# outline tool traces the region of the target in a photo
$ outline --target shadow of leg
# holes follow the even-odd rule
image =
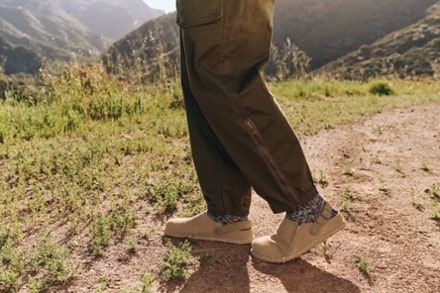
[[[252,264],[255,269],[261,273],[274,277],[280,280],[287,292],[299,292],[304,293],[309,292],[313,293],[328,292],[332,292],[351,293],[360,292],[360,289],[350,281],[338,277],[322,270],[312,265],[301,259],[297,259],[293,261],[283,264],[272,264],[253,259]]]
[[[235,245],[223,243],[207,242],[200,241],[193,244],[192,254],[200,259],[200,266],[198,270],[191,275],[180,292],[235,292],[250,292],[250,284],[247,266],[250,256],[249,251],[251,246],[247,245]]]

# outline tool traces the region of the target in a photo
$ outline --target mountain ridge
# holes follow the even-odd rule
[[[350,78],[366,78],[377,75],[384,76],[393,76],[402,78],[413,76],[429,76],[440,77],[440,2],[429,9],[427,17],[409,26],[397,31],[391,33],[369,45],[364,45],[360,49],[355,51],[324,66],[321,70],[337,77]]]
[[[163,12],[150,8],[141,0],[21,0],[3,0],[0,4],[0,36],[11,48],[18,47],[23,47],[34,52],[39,57],[41,62],[57,60],[64,61],[72,61],[97,56],[111,45],[112,39],[120,37],[139,26],[142,22],[155,17]],[[28,68],[21,66],[14,68],[10,66],[2,69],[6,74],[15,73],[20,69],[28,73],[35,73],[35,69],[32,65]],[[13,53],[11,57],[4,55],[1,59],[19,58]],[[72,7],[80,7],[85,14],[78,13]],[[10,50],[3,50],[3,54],[13,51]],[[143,13],[147,14],[143,18],[139,18]],[[5,66],[0,63],[0,69]],[[101,25],[101,30],[99,29],[97,24]],[[120,15],[119,19],[114,15]],[[9,64],[14,63],[10,59]],[[86,24],[85,20],[90,20]],[[107,28],[106,32],[102,28]],[[109,32],[113,32],[112,36]]]
[[[311,0],[306,2],[298,0],[277,0],[275,12],[273,41],[274,47],[272,52],[289,52],[286,50],[287,39],[306,55],[311,58],[309,70],[314,71],[331,62],[380,39],[393,32],[404,28],[426,18],[428,14],[427,9],[439,0],[389,0],[385,2],[378,0],[372,0],[367,2],[351,0]],[[109,66],[110,71],[116,71],[122,68],[152,71],[144,68],[135,63],[154,63],[163,56],[169,59],[172,68],[178,66],[178,28],[175,22],[175,13],[148,22],[112,45],[104,57],[104,63]],[[273,74],[274,70],[273,66],[274,62],[269,62],[272,66],[266,73]],[[165,68],[165,75],[173,74],[170,68]],[[279,58],[278,62],[283,62],[283,58]]]
[[[347,0],[278,0],[275,11],[274,26],[274,34],[273,43],[279,48],[288,38],[312,58],[311,69],[316,69],[331,61],[343,56],[357,49],[364,44],[369,44],[392,32],[412,24],[425,17],[428,9],[439,0],[371,0],[367,1]]]

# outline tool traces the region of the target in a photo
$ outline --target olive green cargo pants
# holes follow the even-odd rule
[[[251,187],[268,202],[272,210],[276,213],[295,210],[299,207],[303,206],[317,195],[305,157],[297,139],[266,85],[261,75],[261,70],[268,59],[272,33],[272,23],[274,7],[274,0],[177,0],[177,19],[181,35],[181,67],[182,83],[193,157],[202,191],[208,206],[208,212],[215,215],[231,215],[248,216],[251,198]]]

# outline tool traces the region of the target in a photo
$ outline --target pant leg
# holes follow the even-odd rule
[[[268,90],[261,75],[261,68],[268,61],[272,30],[274,0],[178,0],[178,22],[181,28],[182,49],[184,53],[187,80],[195,102],[211,128],[230,157],[259,195],[266,199],[274,212],[290,211],[305,205],[317,195],[305,157],[296,137],[271,94]],[[210,168],[200,166],[198,173],[210,173]]]
[[[197,103],[191,90],[187,72],[186,60],[184,50],[181,50],[181,79],[188,124],[189,129],[192,154],[202,192],[208,207],[208,213],[215,215],[227,215],[248,216],[251,200],[251,186],[236,165],[227,152],[206,120]]]

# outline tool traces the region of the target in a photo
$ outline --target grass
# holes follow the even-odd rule
[[[433,81],[425,80],[394,80],[389,82],[395,93],[388,96],[380,96],[370,93],[369,89],[376,80],[364,83],[353,81],[337,81],[316,79],[294,82],[290,81],[272,84],[271,89],[279,102],[295,131],[300,134],[314,134],[323,129],[331,129],[341,124],[353,122],[360,117],[376,113],[397,107],[404,107],[415,104],[424,104],[440,100],[440,86]]]
[[[19,291],[26,287],[37,291],[67,282],[81,269],[73,261],[72,255],[85,246],[92,258],[104,255],[108,247],[122,242],[135,251],[138,238],[149,238],[155,226],[138,228],[139,219],[169,216],[174,213],[187,216],[196,214],[205,208],[192,163],[187,130],[179,83],[172,81],[166,86],[134,85],[119,81],[97,66],[80,67],[69,64],[61,76],[37,76],[39,86],[30,94],[6,92],[5,99],[0,101],[0,219],[0,291]],[[378,96],[369,92],[372,83],[311,79],[269,84],[297,135],[307,135],[345,123],[350,123],[361,117],[396,107],[440,101],[440,85],[428,80],[412,81],[388,80],[395,93],[389,96]],[[56,262],[43,261],[50,246]],[[64,233],[46,236],[55,226],[63,228]],[[321,171],[318,180],[322,186],[329,182]],[[40,255],[31,259],[26,255]]]
[[[368,274],[370,269],[368,260],[364,257],[360,256],[356,256],[355,259],[356,264],[357,262],[357,266],[360,272],[365,273],[363,274]]]
[[[429,167],[427,162],[424,160],[423,160],[421,164],[420,169],[424,171],[430,173],[428,172],[432,172],[431,171],[430,167]]]
[[[77,265],[69,259],[69,252],[67,248],[59,244],[48,235],[43,235],[34,247],[26,248],[17,248],[12,239],[3,237],[2,245],[0,247],[0,289],[3,291],[18,291],[23,278],[27,280],[27,286],[31,292],[40,292],[45,290],[54,285],[67,282],[73,278],[79,269]]]
[[[139,291],[142,293],[152,293],[154,292],[152,286],[155,280],[155,278],[145,272],[141,272],[141,281],[142,285]]]
[[[348,212],[351,204],[354,198],[353,194],[349,187],[345,187],[341,190],[340,195],[340,196],[342,203],[340,207],[340,210],[343,212]]]
[[[176,246],[170,242],[167,243],[168,250],[164,256],[161,271],[161,276],[166,280],[182,280],[186,279],[187,275],[187,271],[186,267],[190,262],[190,258],[191,246],[190,241],[186,240],[178,246]]]
[[[324,256],[325,255],[327,255],[327,254],[330,250],[332,246],[330,242],[326,240],[322,242],[322,247]]]
[[[350,165],[346,165],[343,170],[343,175],[349,177],[355,177],[356,175],[356,170]]]
[[[433,183],[431,187],[427,190],[431,197],[431,199],[428,205],[430,212],[430,217],[431,219],[436,221],[440,221],[440,183]]]
[[[322,170],[319,170],[318,176],[315,175],[317,174],[312,174],[313,179],[314,183],[316,183],[324,187],[328,186],[329,182],[326,176]]]
[[[411,188],[409,192],[409,196],[411,200],[412,205],[419,210],[423,210],[423,208],[424,208],[422,203],[421,198],[414,188]]]

